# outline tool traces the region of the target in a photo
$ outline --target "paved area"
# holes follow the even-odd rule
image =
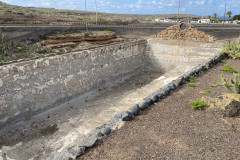
[[[189,100],[194,100],[201,97],[200,91],[203,91],[209,89],[213,92],[228,92],[224,87],[211,88],[210,86],[214,81],[221,82],[220,74],[223,73],[225,77],[232,77],[232,74],[221,71],[221,66],[220,64],[208,71],[203,73],[197,78],[195,83],[196,87],[191,87],[184,85],[177,89],[178,90],[150,108],[141,115],[135,118],[133,121],[125,123],[123,127],[113,133],[93,148],[87,150],[85,154],[79,157],[78,160],[87,159],[118,160],[138,159],[180,159],[184,160],[189,159],[214,160],[218,159],[231,160],[240,160],[240,117],[232,118],[223,118],[212,114],[203,110],[195,110],[188,104]],[[227,63],[237,66],[237,69],[240,70],[240,65],[239,60],[228,60]]]

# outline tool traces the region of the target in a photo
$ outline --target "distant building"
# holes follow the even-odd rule
[[[198,23],[198,21],[190,21],[190,23]]]
[[[233,24],[240,24],[240,20],[235,20],[234,19]]]
[[[211,22],[211,20],[209,19],[200,19],[199,18],[198,23],[206,24],[210,24]]]
[[[155,19],[155,22],[161,22],[161,19]]]
[[[177,20],[168,18],[162,19],[158,19],[160,18],[156,19],[155,18],[155,22],[162,22],[166,23],[177,22]]]

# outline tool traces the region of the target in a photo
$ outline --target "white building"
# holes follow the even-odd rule
[[[209,19],[202,19],[198,20],[198,23],[206,24],[210,24],[211,22],[211,20]]]

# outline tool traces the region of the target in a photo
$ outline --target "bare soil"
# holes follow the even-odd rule
[[[220,64],[196,77],[195,87],[190,87],[185,84],[179,88],[169,96],[145,111],[140,116],[136,117],[133,121],[125,123],[123,127],[115,131],[108,137],[103,139],[99,144],[92,148],[87,150],[85,154],[79,157],[78,160],[93,159],[105,159],[112,160],[119,159],[123,160],[128,159],[199,159],[214,160],[218,159],[233,160],[240,160],[240,117],[232,118],[225,118],[213,114],[204,110],[195,110],[188,104],[189,100],[195,100],[204,96],[199,92],[209,89],[213,92],[229,92],[223,87],[210,87],[213,81],[221,82],[220,74],[222,73],[225,77],[232,77],[231,73],[221,71],[222,66]],[[239,60],[228,59],[226,63],[237,66],[237,69],[240,70],[240,65]]]

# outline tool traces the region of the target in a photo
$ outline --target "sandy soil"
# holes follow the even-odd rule
[[[140,116],[136,117],[133,121],[127,123],[121,128],[113,133],[93,148],[87,150],[85,154],[79,157],[78,160],[93,159],[105,159],[112,160],[119,159],[123,160],[128,159],[199,159],[214,160],[218,159],[233,160],[240,160],[240,117],[232,118],[223,118],[212,114],[204,110],[195,110],[188,104],[189,100],[194,100],[203,96],[198,92],[209,89],[213,92],[228,92],[224,87],[213,88],[209,86],[215,81],[220,82],[220,74],[223,73],[225,77],[231,77],[232,74],[221,71],[222,66],[219,64],[208,71],[201,74],[196,80],[196,87],[191,87],[184,85],[179,88],[169,96],[165,98],[160,102],[151,107]],[[240,71],[240,65],[239,60],[231,60],[231,59],[226,62],[237,67]]]

